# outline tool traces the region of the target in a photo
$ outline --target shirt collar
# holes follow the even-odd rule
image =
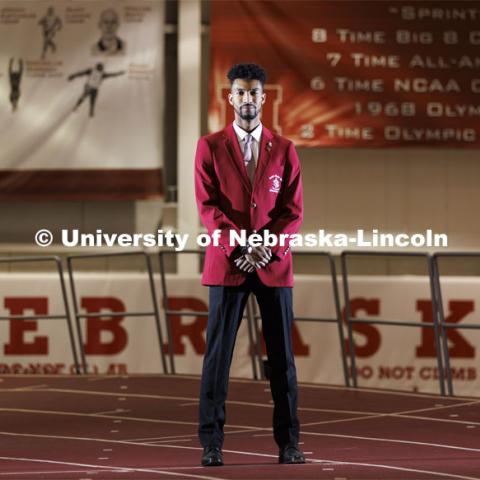
[[[260,142],[260,140],[262,132],[262,123],[259,124],[252,132],[248,132],[244,130],[240,127],[234,122],[233,123],[233,127],[238,138],[243,141],[246,136],[246,135],[250,133],[254,139],[258,142]]]

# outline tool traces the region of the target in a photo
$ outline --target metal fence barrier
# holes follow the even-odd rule
[[[358,386],[357,377],[355,350],[353,339],[353,324],[368,324],[389,325],[428,328],[434,328],[434,333],[437,364],[439,375],[439,387],[441,395],[445,395],[444,370],[443,363],[442,348],[440,340],[441,334],[438,318],[437,297],[434,276],[434,270],[433,261],[431,255],[427,253],[413,252],[372,252],[350,251],[342,251],[341,256],[342,274],[345,303],[345,317],[348,327],[348,333],[351,373],[354,388]],[[424,258],[426,261],[429,279],[433,321],[431,322],[420,322],[393,320],[354,318],[351,315],[347,262],[347,258],[352,256],[361,256],[411,257]]]
[[[329,266],[335,312],[335,317],[330,318],[295,316],[296,321],[331,323],[337,324],[345,386],[358,387],[356,357],[353,339],[353,324],[370,324],[429,328],[433,328],[434,334],[440,394],[446,395],[445,382],[448,395],[454,395],[450,358],[448,348],[447,329],[480,329],[480,324],[468,325],[446,323],[440,279],[439,259],[447,257],[452,258],[467,257],[480,258],[480,252],[440,252],[432,254],[417,252],[387,252],[343,251],[340,256],[345,307],[345,320],[348,330],[349,353],[347,353],[342,324],[342,313],[334,257],[328,252],[294,252],[293,256],[325,257]],[[432,306],[433,322],[422,322],[351,317],[351,311],[347,259],[352,256],[365,257],[416,257],[425,259],[428,273]],[[164,348],[164,342],[156,293],[151,258],[145,251],[134,251],[67,256],[67,263],[75,321],[79,343],[81,364],[78,358],[73,330],[73,324],[69,308],[61,259],[57,256],[38,256],[0,257],[0,263],[54,262],[58,273],[65,314],[53,315],[18,315],[0,316],[0,320],[27,320],[62,319],[67,321],[69,339],[76,373],[88,372],[80,322],[82,318],[105,317],[105,313],[80,314],[78,305],[74,275],[73,262],[86,259],[128,256],[142,256],[145,260],[152,302],[152,310],[137,312],[109,312],[107,316],[139,317],[154,316],[163,370],[164,373],[175,374],[175,363],[173,347],[171,317],[175,315],[182,316],[208,316],[208,312],[191,310],[174,310],[169,308],[165,264],[164,255],[193,254],[202,256],[206,252],[199,250],[184,250],[180,252],[166,250],[159,252],[160,276],[162,296],[162,305],[167,333],[168,357],[169,369]],[[247,322],[252,368],[252,375],[254,379],[264,378],[260,333],[257,322],[262,318],[256,311],[254,299],[250,298],[243,318],[247,318]],[[350,358],[350,369],[347,363]]]
[[[347,387],[351,385],[348,370],[347,357],[345,343],[345,338],[342,325],[342,316],[335,263],[332,255],[328,252],[293,252],[293,257],[307,256],[314,257],[323,257],[327,260],[329,268],[332,287],[332,291],[335,310],[335,317],[308,317],[295,315],[295,321],[326,323],[334,323],[337,325],[339,341],[340,345],[341,359],[344,377],[344,382]],[[256,312],[255,304],[252,298],[252,308],[255,310],[253,315],[256,335],[256,341],[257,345],[256,349],[257,355],[261,360],[261,346],[259,333],[257,322],[262,317]]]
[[[0,263],[19,263],[42,262],[54,262],[59,278],[63,303],[65,311],[64,315],[17,315],[1,316],[0,320],[31,320],[54,319],[61,319],[67,321],[68,332],[71,350],[76,372],[78,374],[81,372],[76,349],[71,316],[69,309],[63,273],[63,269],[61,261],[58,256],[21,256],[19,257],[0,257]]]
[[[73,306],[77,329],[77,333],[80,345],[81,360],[84,373],[88,371],[83,340],[81,330],[80,319],[85,318],[99,318],[107,316],[112,317],[154,317],[158,339],[163,370],[167,374],[167,366],[163,346],[163,336],[160,321],[160,317],[153,275],[153,270],[150,256],[146,252],[140,251],[126,251],[128,252],[108,253],[102,253],[83,255],[72,255],[67,257],[67,264],[69,275]],[[79,310],[73,272],[73,261],[97,258],[105,258],[120,257],[122,256],[140,256],[144,257],[147,270],[153,309],[151,311],[131,312],[109,312],[108,315],[104,313],[95,313],[81,314]]]
[[[439,322],[442,334],[442,339],[445,362],[446,378],[448,395],[453,396],[454,392],[452,378],[450,359],[446,329],[480,329],[480,324],[468,324],[466,325],[450,323],[446,323],[442,297],[442,293],[440,280],[439,259],[442,258],[463,258],[467,257],[474,258],[480,258],[480,252],[438,252],[433,255],[433,268],[435,284],[437,296],[437,309]]]
[[[175,374],[175,363],[172,336],[171,315],[198,317],[199,316],[208,316],[208,312],[191,310],[174,310],[169,308],[168,303],[168,292],[166,278],[166,272],[164,259],[165,255],[191,254],[203,256],[206,252],[199,250],[186,250],[188,249],[177,252],[165,250],[159,252],[159,258],[161,282],[162,294],[162,305],[166,323],[167,329],[170,370],[170,374]],[[254,379],[258,379],[256,353],[254,349],[256,346],[253,336],[253,327],[254,321],[250,309],[247,307],[247,314],[242,317],[247,319],[247,324],[250,346],[250,354],[252,365],[252,375]]]

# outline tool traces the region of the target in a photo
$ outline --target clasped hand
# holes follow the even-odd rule
[[[263,268],[269,263],[272,257],[272,253],[270,248],[263,246],[257,246],[255,247],[250,247],[248,253],[241,254],[241,256],[234,260],[235,265],[241,270],[245,272],[251,273],[256,269]]]

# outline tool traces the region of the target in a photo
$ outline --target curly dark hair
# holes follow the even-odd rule
[[[267,75],[265,70],[260,66],[256,64],[249,64],[243,63],[241,64],[236,64],[231,67],[227,75],[227,77],[233,85],[234,79],[259,80],[263,88],[265,83]]]

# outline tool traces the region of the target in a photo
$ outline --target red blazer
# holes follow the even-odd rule
[[[250,183],[239,144],[232,123],[223,130],[203,137],[198,141],[195,162],[195,189],[198,208],[201,220],[211,235],[215,229],[221,230],[220,245],[207,247],[201,284],[211,285],[235,286],[244,282],[247,274],[235,266],[231,255],[236,246],[229,246],[229,230],[245,229],[248,235],[255,230],[260,233],[266,228],[272,233],[297,233],[303,218],[302,186],[299,161],[293,144],[290,140],[273,133],[263,126],[258,159],[253,188]],[[272,247],[273,258],[266,267],[256,270],[260,279],[266,286],[293,286],[292,256],[288,243],[284,246]]]

